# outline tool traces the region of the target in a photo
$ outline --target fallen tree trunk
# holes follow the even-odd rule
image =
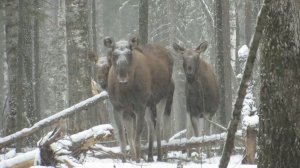
[[[41,164],[43,166],[56,166],[55,164],[59,162],[64,163],[72,167],[72,165],[76,165],[77,158],[82,154],[84,154],[94,145],[103,141],[110,140],[113,136],[113,127],[109,124],[105,124],[103,125],[99,125],[79,133],[69,136],[67,136],[58,140],[57,139],[60,135],[60,129],[56,130],[50,133],[42,139],[39,143],[39,149],[22,154],[10,159],[5,160],[0,163],[0,167],[12,168],[26,168],[34,165],[35,160],[37,160],[37,164]]]
[[[107,92],[103,92],[90,98],[86,100],[72,106],[49,117],[42,120],[36,123],[31,127],[22,129],[22,130],[8,136],[1,138],[0,139],[0,149],[1,149],[7,145],[8,145],[31,135],[41,130],[41,129],[51,125],[57,122],[62,119],[63,119],[83,110],[96,103],[104,100],[108,98]]]
[[[171,151],[183,151],[187,149],[202,147],[210,146],[218,144],[225,141],[226,139],[227,133],[222,133],[220,134],[216,134],[208,136],[200,137],[193,137],[189,140],[185,138],[179,139],[174,139],[174,138],[168,142],[164,141],[161,142],[161,148],[164,154],[165,153]],[[95,154],[97,158],[121,158],[122,155],[119,147],[106,147],[102,145],[95,145],[94,151],[99,152]],[[148,146],[146,145],[142,145],[141,149],[142,153],[146,154],[148,151]],[[238,131],[235,135],[242,141],[242,131]],[[157,151],[156,143],[154,143],[154,153],[158,152]],[[129,152],[129,146],[127,146],[126,151]]]

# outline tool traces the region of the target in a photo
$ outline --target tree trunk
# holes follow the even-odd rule
[[[33,88],[33,61],[32,63],[33,57],[33,49],[32,30],[32,26],[30,12],[30,8],[32,5],[31,0],[22,0],[24,1],[19,1],[20,9],[19,7],[20,13],[20,19],[19,26],[20,24],[19,43],[19,56],[23,55],[22,56],[24,59],[24,92],[24,99],[25,115],[27,123],[30,126],[37,121],[35,113]]]
[[[261,84],[259,130],[259,159],[258,168],[271,168],[294,167],[299,167],[300,163],[300,138],[299,134],[300,122],[300,108],[299,104],[300,98],[300,73],[299,69],[300,61],[300,10],[297,6],[298,0],[279,0],[270,2],[270,9],[267,15],[268,19],[262,40],[261,53]]]
[[[33,84],[34,92],[34,105],[35,109],[34,110],[35,122],[41,119],[40,110],[40,70],[40,44],[39,46],[40,40],[39,42],[40,24],[38,16],[34,17],[33,26],[33,32],[34,30],[33,39],[34,37],[33,42],[34,48],[33,53],[34,59],[33,57],[34,62],[33,67],[33,76],[34,86]],[[38,9],[40,9],[40,5],[39,0],[35,0],[34,2],[34,6]]]
[[[6,73],[4,69],[4,64],[6,63],[5,56],[5,35],[4,30],[5,32],[4,24],[5,26],[4,20],[0,20],[0,117],[1,115],[0,123],[1,121],[0,128],[0,136],[3,136],[3,132],[5,120],[5,118],[2,112],[4,112],[5,103],[6,95],[7,97],[5,90],[4,85],[5,87],[4,73]],[[0,3],[0,18],[4,18],[4,3],[2,0]]]
[[[230,37],[230,19],[229,8],[230,10],[229,0],[222,0],[222,13],[223,19],[222,17],[223,31],[223,45],[224,69],[224,82],[225,96],[224,94],[225,102],[225,112],[223,121],[221,122],[223,126],[227,126],[231,118],[232,106],[232,88],[231,84],[232,78],[231,56],[231,51],[230,53],[231,48]]]
[[[9,109],[9,113],[7,117],[5,134],[8,135],[14,132],[19,129],[21,129],[17,127],[17,121],[21,124],[21,114],[24,110],[22,98],[23,97],[22,90],[23,59],[22,55],[18,55],[18,34],[19,26],[18,28],[19,14],[18,16],[19,0],[7,0],[5,5],[6,19],[6,40],[7,58],[8,70],[9,92],[9,103],[8,101]]]
[[[236,41],[235,48],[236,46],[235,51],[235,74],[237,75],[241,73],[241,67],[240,62],[238,58],[239,56],[238,57],[238,52],[240,45],[240,29],[239,22],[240,22],[238,6],[238,0],[236,0],[235,3],[235,20],[236,18],[235,22],[236,30],[235,28],[236,34]]]
[[[74,104],[91,96],[91,84],[90,80],[91,72],[89,60],[86,57],[90,48],[88,37],[88,30],[89,26],[88,19],[88,1],[78,1],[66,0],[66,20],[67,42],[68,64],[68,73],[69,81],[68,79],[69,89],[69,106]],[[93,121],[93,117],[87,117],[92,115],[78,114],[68,120],[68,128],[70,132],[78,132],[90,126],[90,123],[86,121]]]
[[[139,29],[140,43],[142,44],[146,44],[148,41],[148,0],[140,0],[139,3]]]
[[[251,39],[252,33],[251,29],[252,23],[251,25],[252,17],[252,2],[247,0],[246,2],[245,0],[245,42],[248,47]]]
[[[236,100],[232,114],[232,118],[229,124],[228,128],[228,132],[225,145],[224,146],[221,159],[220,161],[219,168],[226,168],[228,165],[234,144],[234,136],[237,130],[237,127],[239,123],[241,115],[241,111],[243,106],[243,102],[246,94],[247,86],[248,88],[248,83],[251,77],[253,69],[255,58],[256,60],[256,55],[260,41],[263,29],[264,29],[265,23],[266,15],[268,11],[268,3],[272,0],[265,0],[265,3],[262,8],[259,15],[257,20],[257,24],[255,30],[250,46],[249,56],[248,56],[244,72],[239,89],[238,90],[238,96]]]

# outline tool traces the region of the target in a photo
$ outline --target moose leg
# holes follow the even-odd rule
[[[135,123],[134,125],[135,118],[134,118],[130,116],[129,116],[124,120],[125,122],[125,126],[127,133],[127,139],[129,143],[130,147],[130,151],[131,157],[134,157],[136,155],[134,151],[135,151],[134,142],[134,135],[135,125],[134,127]]]
[[[135,113],[136,118],[136,122],[135,122],[136,124],[135,135],[134,139],[135,138],[134,142],[135,146],[136,160],[137,164],[138,163],[140,162],[141,154],[141,150],[140,145],[141,147],[140,139],[143,128],[143,124],[145,115],[145,111],[146,107],[141,107],[136,109],[138,110]]]
[[[161,127],[162,124],[163,126],[162,120],[165,114],[165,110],[167,102],[167,98],[163,99],[158,103],[157,108],[158,109],[157,114],[157,118],[155,127],[156,129],[157,144],[158,156],[157,160],[160,161],[162,161],[162,157],[161,142],[161,133],[164,127]]]
[[[126,141],[124,132],[123,123],[123,111],[114,109],[113,112],[115,122],[117,127],[118,135],[120,143],[122,155],[123,155],[122,158],[122,162],[125,162],[126,160],[126,155],[125,151],[126,147]]]
[[[153,158],[153,136],[154,128],[155,122],[154,124],[155,118],[153,113],[150,109],[150,107],[147,107],[146,110],[145,119],[147,123],[148,133],[148,162],[152,162],[154,161]]]

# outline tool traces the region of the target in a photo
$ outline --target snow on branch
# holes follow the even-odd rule
[[[20,140],[25,137],[27,137],[39,131],[43,128],[51,125],[57,122],[62,119],[63,119],[83,110],[96,103],[104,100],[108,98],[108,94],[104,91],[99,94],[85,100],[66,109],[55,114],[36,123],[33,126],[29,128],[25,128],[15,133],[5,137],[1,138],[0,139],[0,149],[4,147],[9,144],[14,143],[19,140]]]
[[[3,161],[0,164],[0,168],[5,167],[28,167],[32,166],[36,163],[43,166],[55,166],[58,162],[73,166],[78,164],[77,158],[82,154],[84,154],[96,144],[111,139],[113,135],[113,127],[109,124],[105,124],[103,125],[96,126],[89,129],[70,136],[66,136],[57,140],[60,135],[60,129],[56,129],[41,139],[38,143],[39,149],[34,150]]]
[[[185,138],[177,139],[174,138],[178,137],[186,132],[186,130],[183,130],[173,136],[169,142],[163,141],[161,143],[161,148],[163,152],[176,151],[180,151],[193,148],[204,147],[210,145],[217,144],[226,140],[227,133],[216,134],[208,136],[197,137],[193,137],[190,139]],[[101,158],[118,158],[122,156],[121,154],[120,147],[106,147],[102,145],[95,145],[95,146],[94,150],[98,152],[97,154],[96,152],[96,157]],[[146,144],[141,146],[142,153],[146,153],[148,150],[148,145]],[[242,135],[242,131],[241,130],[236,132],[236,134],[235,134],[237,138],[241,139]],[[156,143],[154,143],[154,152],[156,152],[157,148]],[[125,147],[128,153],[130,149],[129,146]]]

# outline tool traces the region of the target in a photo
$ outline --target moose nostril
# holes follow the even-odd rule
[[[188,71],[190,72],[192,70],[191,66],[188,66]]]

